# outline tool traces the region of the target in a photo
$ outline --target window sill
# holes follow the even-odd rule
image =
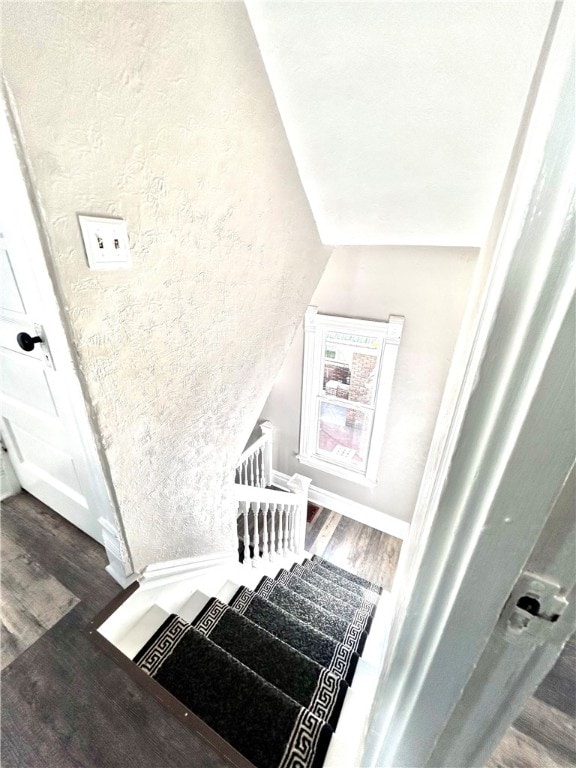
[[[305,456],[298,454],[296,458],[300,463],[338,477],[367,487],[374,488],[377,484],[376,480],[354,471],[349,470],[344,467],[324,461],[318,458]]]

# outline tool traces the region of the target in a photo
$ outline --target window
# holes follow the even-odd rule
[[[300,447],[299,459],[301,463],[365,485],[375,485],[396,358],[404,321],[404,317],[390,316],[388,322],[377,322],[317,314],[317,307],[308,307],[305,318],[305,332]]]

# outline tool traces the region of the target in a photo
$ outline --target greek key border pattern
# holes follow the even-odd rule
[[[190,628],[190,624],[179,617],[175,616],[154,643],[137,663],[141,669],[153,677],[160,667],[171,654],[184,635]]]
[[[247,588],[243,588],[241,592],[230,602],[230,607],[237,611],[239,614],[244,614],[256,594]]]
[[[303,707],[298,716],[281,761],[278,768],[308,768],[314,760],[323,724],[316,716]]]
[[[322,668],[319,678],[318,683],[308,707],[315,715],[326,722],[328,722],[336,704],[340,688],[340,679],[331,672],[324,668]]]
[[[211,632],[219,622],[222,617],[230,607],[227,605],[215,600],[198,622],[193,625],[196,630],[197,630],[206,637],[209,637]]]
[[[341,643],[338,643],[333,656],[330,662],[328,669],[333,673],[344,679],[350,666],[350,661],[355,650],[350,647],[346,646]]]

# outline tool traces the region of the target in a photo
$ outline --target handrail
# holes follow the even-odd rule
[[[305,493],[299,492],[288,492],[281,490],[272,489],[234,483],[234,496],[237,501],[277,504],[294,504],[307,498]]]
[[[241,455],[235,467],[235,480],[241,484],[257,487],[266,487],[272,484],[272,448],[273,426],[271,422],[266,421],[260,424],[261,436],[246,448]]]
[[[268,434],[262,434],[260,437],[246,448],[241,455],[237,463],[236,468],[237,468],[243,463],[252,455],[257,452],[260,447],[265,445],[270,439]]]

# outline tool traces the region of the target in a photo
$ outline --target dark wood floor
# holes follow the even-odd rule
[[[401,540],[352,520],[327,509],[320,509],[307,528],[305,547],[312,554],[316,554],[343,568],[380,585],[387,590],[391,589],[398,562],[402,544]]]
[[[101,547],[28,494],[22,494],[2,503],[2,545],[3,613],[7,616],[6,665],[2,673],[2,767],[9,768],[210,768],[228,765],[209,746],[179,723],[129,679],[88,638],[84,630],[88,621],[121,589],[104,570],[106,560]],[[571,642],[492,757],[489,768],[547,768],[576,765],[573,752],[574,738],[576,644]],[[306,549],[390,589],[400,550],[400,541],[324,509],[307,528]]]
[[[106,563],[103,548],[29,495],[23,494],[2,503],[2,536],[10,545],[25,551],[30,561],[75,597],[78,602],[58,621],[2,671],[2,768],[191,768],[222,768],[228,764],[198,737],[183,726],[137,686],[104,654],[90,641],[84,630],[87,623],[121,589],[104,570]]]

